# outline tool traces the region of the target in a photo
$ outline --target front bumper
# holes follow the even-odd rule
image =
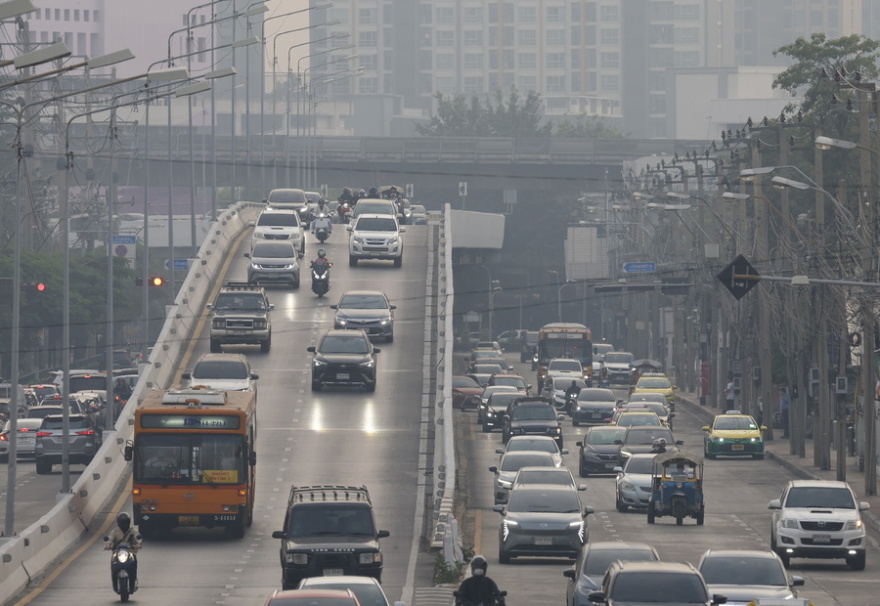
[[[630,487],[622,487],[618,489],[618,495],[620,502],[631,508],[642,509],[647,509],[652,493],[650,487],[636,486]]]
[[[613,469],[619,465],[617,453],[602,455],[590,454],[581,457],[584,468],[590,473],[614,473]]]
[[[282,270],[264,269],[260,269],[249,267],[248,272],[248,282],[252,284],[263,283],[288,283],[298,285],[300,280],[299,270],[289,269]]]
[[[364,242],[359,242],[352,238],[349,249],[349,255],[354,258],[365,259],[393,260],[402,256],[403,250],[402,241],[398,239],[395,243],[391,244],[379,243],[373,243],[368,240]]]
[[[776,549],[778,553],[786,553],[791,557],[816,558],[845,558],[854,555],[850,552],[863,552],[866,548],[866,537],[864,529],[822,532],[799,529],[781,528],[777,526],[777,542]]]
[[[525,529],[508,530],[502,525],[500,532],[500,548],[507,556],[534,556],[575,558],[579,554],[586,539],[581,539],[577,528],[554,531],[545,531]],[[586,538],[586,526],[584,525],[583,533]]]
[[[376,382],[375,367],[368,368],[351,365],[338,366],[328,365],[317,367],[313,366],[312,371],[312,380],[313,384],[340,386],[373,386]]]
[[[384,323],[377,321],[364,323],[349,321],[335,321],[333,326],[337,329],[362,329],[372,338],[389,338],[393,336],[393,322],[388,322]]]
[[[753,442],[748,439],[725,439],[724,441],[712,440],[711,439],[705,442],[705,450],[708,455],[719,456],[751,456],[764,454],[764,447],[763,440]]]

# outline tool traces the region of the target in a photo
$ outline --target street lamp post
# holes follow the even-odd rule
[[[559,322],[563,322],[562,313],[562,307],[561,292],[565,287],[575,283],[575,281],[571,279],[568,279],[558,287],[557,294],[557,318]]]
[[[494,338],[493,313],[494,315],[494,296],[503,289],[499,286],[493,286],[490,291],[489,298],[489,307],[488,311],[489,323],[489,340],[493,340]]]

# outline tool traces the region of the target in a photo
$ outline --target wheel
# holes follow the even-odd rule
[[[589,474],[585,464],[584,463],[582,457],[579,462],[579,470],[578,472],[580,477],[584,478],[588,477]]]
[[[655,520],[655,515],[654,502],[650,500],[648,507],[647,516],[647,520],[648,524],[654,524]]]
[[[38,459],[36,462],[36,473],[42,475],[51,473],[52,468],[52,464],[47,461]]]
[[[124,603],[128,602],[129,596],[128,590],[127,589],[127,581],[121,583],[126,586],[126,588],[120,588],[120,601]]]
[[[580,422],[574,418],[572,420],[572,426],[577,427],[581,426],[580,425]]]
[[[402,266],[402,254],[401,256],[394,259],[393,263],[394,267],[398,268]]]
[[[245,534],[245,524],[243,520],[242,522],[226,527],[226,531],[233,539],[240,539],[244,538]]]
[[[322,389],[322,385],[320,382],[312,381],[311,386],[312,391],[321,391]]]
[[[510,436],[508,434],[506,430],[502,430],[502,442],[506,445],[509,440]]]
[[[289,580],[286,576],[282,576],[282,589],[287,590],[296,589],[300,583],[300,579],[294,578]]]
[[[354,267],[357,265],[358,259],[354,257],[350,256],[349,259],[349,265],[350,267]]]
[[[683,518],[681,517],[676,517],[676,525],[683,525]]]
[[[617,511],[623,513],[627,511],[629,507],[618,498],[616,500],[616,507]]]
[[[210,339],[210,353],[221,353],[222,351],[221,341],[218,339]]]
[[[298,278],[294,281],[292,281],[291,287],[293,288],[292,289],[296,290],[300,288],[300,279]]]
[[[861,571],[865,569],[866,561],[866,551],[861,551],[854,556],[848,557],[846,561],[853,571]]]
[[[507,564],[511,563],[512,557],[502,550],[499,550],[499,562],[502,564]]]
[[[260,344],[261,352],[263,353],[267,353],[270,351],[271,345],[271,335],[267,340],[261,343]]]
[[[482,425],[482,431],[485,433],[490,433],[492,429],[488,424],[484,423]]]
[[[790,555],[784,552],[777,552],[785,568],[789,568],[790,564]]]
[[[704,512],[701,510],[695,517],[697,525],[701,525],[700,526],[704,524]]]
[[[393,332],[390,334],[389,334],[386,340],[387,343],[393,343],[394,339],[394,337]]]

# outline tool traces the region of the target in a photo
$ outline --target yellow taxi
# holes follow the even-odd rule
[[[664,373],[644,373],[638,379],[635,385],[631,386],[630,391],[631,394],[645,393],[659,393],[664,395],[668,403],[672,406],[675,400],[675,396],[674,391],[676,388]]]
[[[718,456],[750,456],[756,459],[764,459],[764,453],[763,432],[766,426],[759,426],[752,416],[744,414],[737,410],[730,410],[724,414],[716,415],[711,426],[701,427],[705,433],[704,440],[704,454],[707,459],[714,459]]]

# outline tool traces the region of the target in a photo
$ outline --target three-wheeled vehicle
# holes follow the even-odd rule
[[[699,526],[704,522],[703,468],[703,459],[701,455],[678,452],[663,452],[654,456],[654,469],[652,473],[652,495],[648,505],[647,520],[649,524],[653,524],[656,517],[669,516],[675,517],[677,525],[681,525],[685,517],[694,518]]]

